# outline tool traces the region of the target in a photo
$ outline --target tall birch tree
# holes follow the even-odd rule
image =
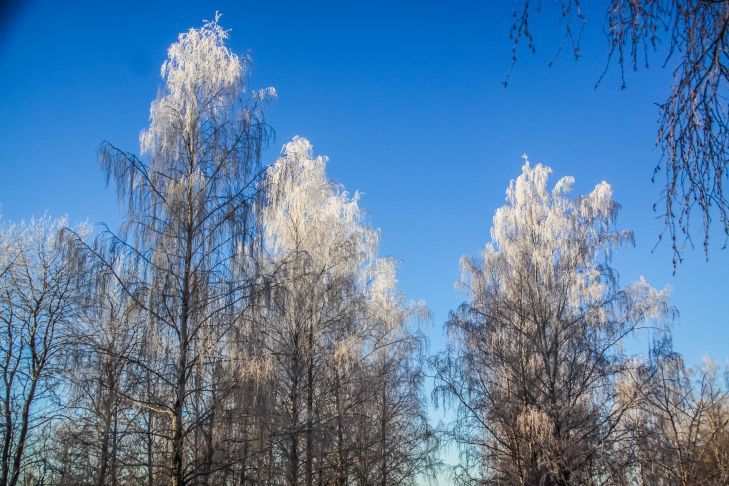
[[[591,484],[614,473],[611,460],[618,457],[621,437],[616,431],[629,404],[616,398],[615,380],[628,363],[621,346],[626,335],[669,314],[666,291],[656,291],[643,279],[622,288],[617,273],[610,263],[610,254],[618,244],[632,241],[632,233],[613,229],[618,208],[609,185],[602,181],[589,194],[572,199],[568,195],[574,180],[564,176],[551,189],[547,186],[550,168],[525,162],[520,176],[511,183],[506,194],[506,204],[495,212],[490,241],[480,259],[462,258],[462,285],[468,299],[450,318],[447,325],[450,342],[448,351],[434,360],[439,382],[435,395],[456,405],[457,420],[445,434],[462,446],[463,464],[457,476],[465,482],[524,484]]]
[[[237,270],[236,256],[243,252],[252,234],[251,211],[256,195],[261,153],[270,135],[261,108],[274,93],[273,88],[252,92],[246,90],[249,58],[240,58],[224,45],[229,33],[221,27],[216,19],[180,35],[178,41],[171,45],[161,71],[164,85],[150,109],[150,124],[140,135],[141,158],[104,143],[100,154],[108,179],[116,184],[120,200],[126,204],[127,213],[122,233],[110,237],[114,251],[125,253],[137,268],[138,281],[124,283],[128,292],[147,313],[149,332],[160,351],[150,354],[144,365],[161,390],[152,404],[140,399],[137,405],[152,411],[168,423],[163,435],[169,443],[168,474],[172,485],[209,481],[216,457],[219,404],[235,389],[235,383],[222,374],[226,339],[248,297],[250,277]]]
[[[408,482],[425,469],[431,450],[425,445],[430,437],[425,432],[418,350],[423,338],[405,324],[414,310],[397,293],[394,262],[377,257],[379,233],[369,226],[358,203],[358,193],[351,196],[325,175],[326,157],[313,157],[311,143],[298,136],[285,146],[282,155],[268,171],[268,199],[261,211],[263,261],[271,278],[270,302],[265,311],[264,342],[271,356],[273,405],[272,415],[279,425],[275,451],[288,484],[360,484]],[[408,452],[402,454],[406,432],[417,432],[409,437]]]

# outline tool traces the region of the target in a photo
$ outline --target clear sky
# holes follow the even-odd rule
[[[660,68],[662,57],[653,55],[651,70],[627,74],[627,90],[621,90],[615,65],[596,91],[593,87],[604,67],[607,47],[600,17],[603,7],[585,12],[591,22],[584,32],[583,59],[575,63],[566,50],[551,69],[546,66],[559,44],[558,11],[547,8],[535,21],[537,55],[522,53],[506,90],[502,85],[510,66],[510,2],[469,1],[459,2],[254,2],[239,0],[228,2],[90,2],[28,1],[28,5],[5,12],[0,29],[0,201],[5,219],[20,219],[44,213],[116,225],[120,216],[113,189],[107,189],[95,153],[103,139],[137,152],[139,133],[147,122],[149,105],[160,85],[159,68],[178,33],[213,17],[216,8],[223,13],[221,24],[232,31],[229,45],[239,54],[250,51],[253,57],[252,87],[275,86],[279,94],[267,116],[277,135],[267,159],[270,163],[283,144],[296,134],[310,138],[317,153],[330,156],[329,175],[350,189],[363,192],[362,205],[382,234],[382,253],[401,259],[400,285],[410,298],[427,300],[434,317],[427,329],[433,352],[443,348],[443,322],[463,298],[454,287],[460,255],[476,253],[488,241],[492,214],[504,201],[505,188],[520,172],[522,154],[553,167],[556,177],[574,175],[576,192],[586,192],[603,179],[611,183],[622,209],[617,226],[635,230],[636,246],[619,249],[615,262],[625,284],[643,275],[656,287],[673,286],[673,303],[681,313],[674,327],[674,346],[694,365],[706,354],[725,365],[729,355],[729,255],[717,231],[707,263],[700,247],[686,252],[686,260],[673,277],[670,248],[665,244],[652,251],[663,225],[651,210],[662,187],[650,181],[659,153],[655,148],[657,103],[664,98],[670,85],[670,71]]]

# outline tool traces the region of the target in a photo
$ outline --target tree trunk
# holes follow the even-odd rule
[[[307,382],[307,402],[306,449],[306,470],[305,472],[306,486],[313,486],[313,436],[314,392],[314,338],[313,319],[309,326],[308,339],[308,359]]]

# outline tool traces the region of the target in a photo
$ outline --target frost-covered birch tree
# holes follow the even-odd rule
[[[252,234],[251,211],[256,196],[261,152],[270,135],[260,107],[275,93],[272,88],[254,92],[247,90],[248,57],[240,58],[224,45],[229,33],[221,27],[216,19],[180,35],[178,41],[171,45],[161,71],[164,84],[150,111],[150,124],[140,135],[141,157],[120,150],[108,143],[102,144],[101,157],[108,179],[116,184],[120,200],[126,204],[126,219],[121,234],[108,236],[114,252],[124,254],[137,268],[138,280],[124,283],[124,288],[148,316],[148,337],[158,349],[139,359],[160,391],[153,404],[139,399],[136,405],[156,414],[166,427],[156,433],[168,442],[160,450],[168,451],[167,472],[155,477],[155,483],[168,476],[173,484],[211,481],[211,475],[223,465],[217,463],[219,417],[221,402],[232,393],[236,384],[225,375],[227,337],[248,297],[250,276],[240,273],[235,257],[243,252]]]
[[[425,428],[420,391],[418,356],[415,352],[422,339],[406,326],[408,308],[396,294],[394,265],[390,261],[376,258],[379,234],[368,225],[358,203],[358,193],[351,196],[325,176],[326,158],[313,156],[311,144],[299,136],[285,146],[282,155],[267,173],[268,197],[259,217],[264,230],[262,244],[264,273],[271,276],[269,302],[263,313],[263,344],[270,354],[272,420],[279,426],[273,452],[288,484],[349,484],[356,480],[362,484],[408,482],[422,469],[429,450],[423,446],[429,437],[423,432],[411,435],[407,454],[399,457],[394,451],[403,449],[400,441],[407,430],[421,432]],[[397,370],[386,368],[391,359],[410,367]],[[395,396],[394,404],[376,403],[383,396]],[[388,481],[386,472],[376,473],[384,465],[393,477]],[[394,395],[393,390],[409,394],[406,398]],[[406,374],[411,380],[397,381]]]
[[[423,480],[434,473],[437,467],[436,451],[439,444],[430,424],[424,407],[423,384],[424,375],[423,356],[425,349],[424,335],[407,324],[415,318],[420,319],[428,316],[428,309],[421,303],[406,303],[397,286],[396,263],[393,259],[382,258],[376,263],[370,289],[367,293],[368,318],[373,322],[372,341],[366,352],[366,372],[360,380],[361,386],[369,391],[363,414],[367,419],[359,422],[355,433],[358,438],[356,468],[363,473],[358,478],[358,484],[377,484],[383,486],[393,484],[412,483],[415,478]]]
[[[610,254],[617,245],[632,240],[632,233],[613,229],[618,207],[606,182],[599,183],[590,194],[572,199],[568,196],[574,179],[562,177],[552,188],[548,188],[549,168],[525,162],[521,175],[507,188],[506,204],[495,212],[490,241],[480,259],[462,258],[462,285],[468,299],[450,318],[447,325],[450,342],[448,351],[434,359],[438,382],[436,396],[455,405],[457,420],[444,434],[462,447],[462,464],[456,475],[463,482],[523,484],[588,484],[605,482],[614,472],[622,437],[617,431],[629,403],[616,399],[615,379],[628,364],[621,345],[625,336],[669,313],[666,291],[656,291],[643,279],[621,288],[616,271],[610,264]]]

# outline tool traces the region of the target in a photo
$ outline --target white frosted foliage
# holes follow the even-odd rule
[[[277,318],[276,322],[295,328],[305,321],[307,326],[314,326],[319,339],[318,346],[333,347],[333,359],[344,364],[369,356],[372,360],[377,354],[368,351],[386,348],[385,343],[397,341],[400,333],[410,332],[404,324],[411,315],[422,310],[424,306],[408,305],[397,289],[396,262],[389,258],[377,258],[379,232],[367,224],[364,213],[359,206],[359,193],[349,194],[338,184],[331,181],[326,174],[327,159],[323,156],[314,156],[312,144],[304,137],[296,137],[285,145],[280,157],[267,171],[268,200],[261,208],[259,218],[264,231],[263,249],[267,255],[269,273],[279,275],[280,288],[286,288],[285,297],[291,304],[281,309],[286,315],[285,319]]]
[[[548,182],[551,169],[540,164],[533,166],[526,160],[520,177],[511,182],[506,194],[507,203],[496,211],[491,232],[492,240],[485,248],[481,264],[465,257],[462,263],[465,284],[478,295],[486,285],[501,296],[509,296],[510,292],[523,292],[523,288],[514,287],[515,278],[528,277],[533,286],[527,289],[545,302],[553,299],[555,315],[579,315],[592,325],[599,326],[611,318],[626,319],[640,319],[660,317],[667,309],[668,290],[656,291],[643,278],[619,292],[623,305],[614,307],[607,305],[617,294],[613,273],[606,261],[617,244],[633,241],[633,232],[612,230],[612,226],[618,206],[612,199],[612,188],[605,182],[601,182],[586,196],[570,199],[569,192],[574,182],[573,177],[562,177],[549,191]]]
[[[240,110],[240,100],[246,89],[246,71],[249,61],[248,57],[241,58],[224,45],[229,33],[219,24],[220,16],[217,12],[214,20],[205,22],[201,28],[193,28],[179,35],[178,41],[169,47],[167,60],[162,64],[161,75],[164,81],[163,90],[150,107],[150,126],[139,135],[142,152],[166,159],[193,157],[200,149],[200,144],[210,143],[210,127],[214,127],[214,136],[219,137],[226,133],[226,119],[237,118],[244,122],[250,121],[252,112],[246,109]],[[261,102],[276,97],[276,89],[269,87],[252,93],[251,98],[254,102]]]
[[[612,251],[623,242],[632,242],[632,232],[613,229],[618,207],[613,200],[611,186],[601,181],[586,196],[569,197],[575,179],[565,176],[549,187],[551,168],[525,160],[521,175],[508,186],[505,204],[494,213],[491,238],[480,259],[462,258],[462,285],[469,300],[449,319],[450,352],[435,361],[441,383],[435,394],[461,403],[458,425],[449,433],[464,446],[465,456],[488,466],[483,472],[484,476],[503,483],[588,483],[595,468],[609,468],[614,458],[599,452],[620,446],[622,420],[635,398],[624,381],[632,362],[623,352],[623,339],[640,328],[661,322],[670,312],[667,290],[657,291],[643,279],[621,288],[611,262]],[[483,444],[481,448],[471,448],[474,443]]]
[[[311,143],[303,137],[296,137],[285,145],[282,155],[268,171],[268,181],[271,191],[269,204],[263,208],[262,221],[266,236],[266,245],[275,255],[283,255],[291,252],[304,251],[310,257],[312,266],[332,266],[332,270],[341,274],[355,271],[357,266],[372,259],[378,243],[378,233],[363,223],[364,216],[358,205],[359,193],[351,196],[338,185],[328,180],[325,173],[327,158],[322,156],[313,157]]]

